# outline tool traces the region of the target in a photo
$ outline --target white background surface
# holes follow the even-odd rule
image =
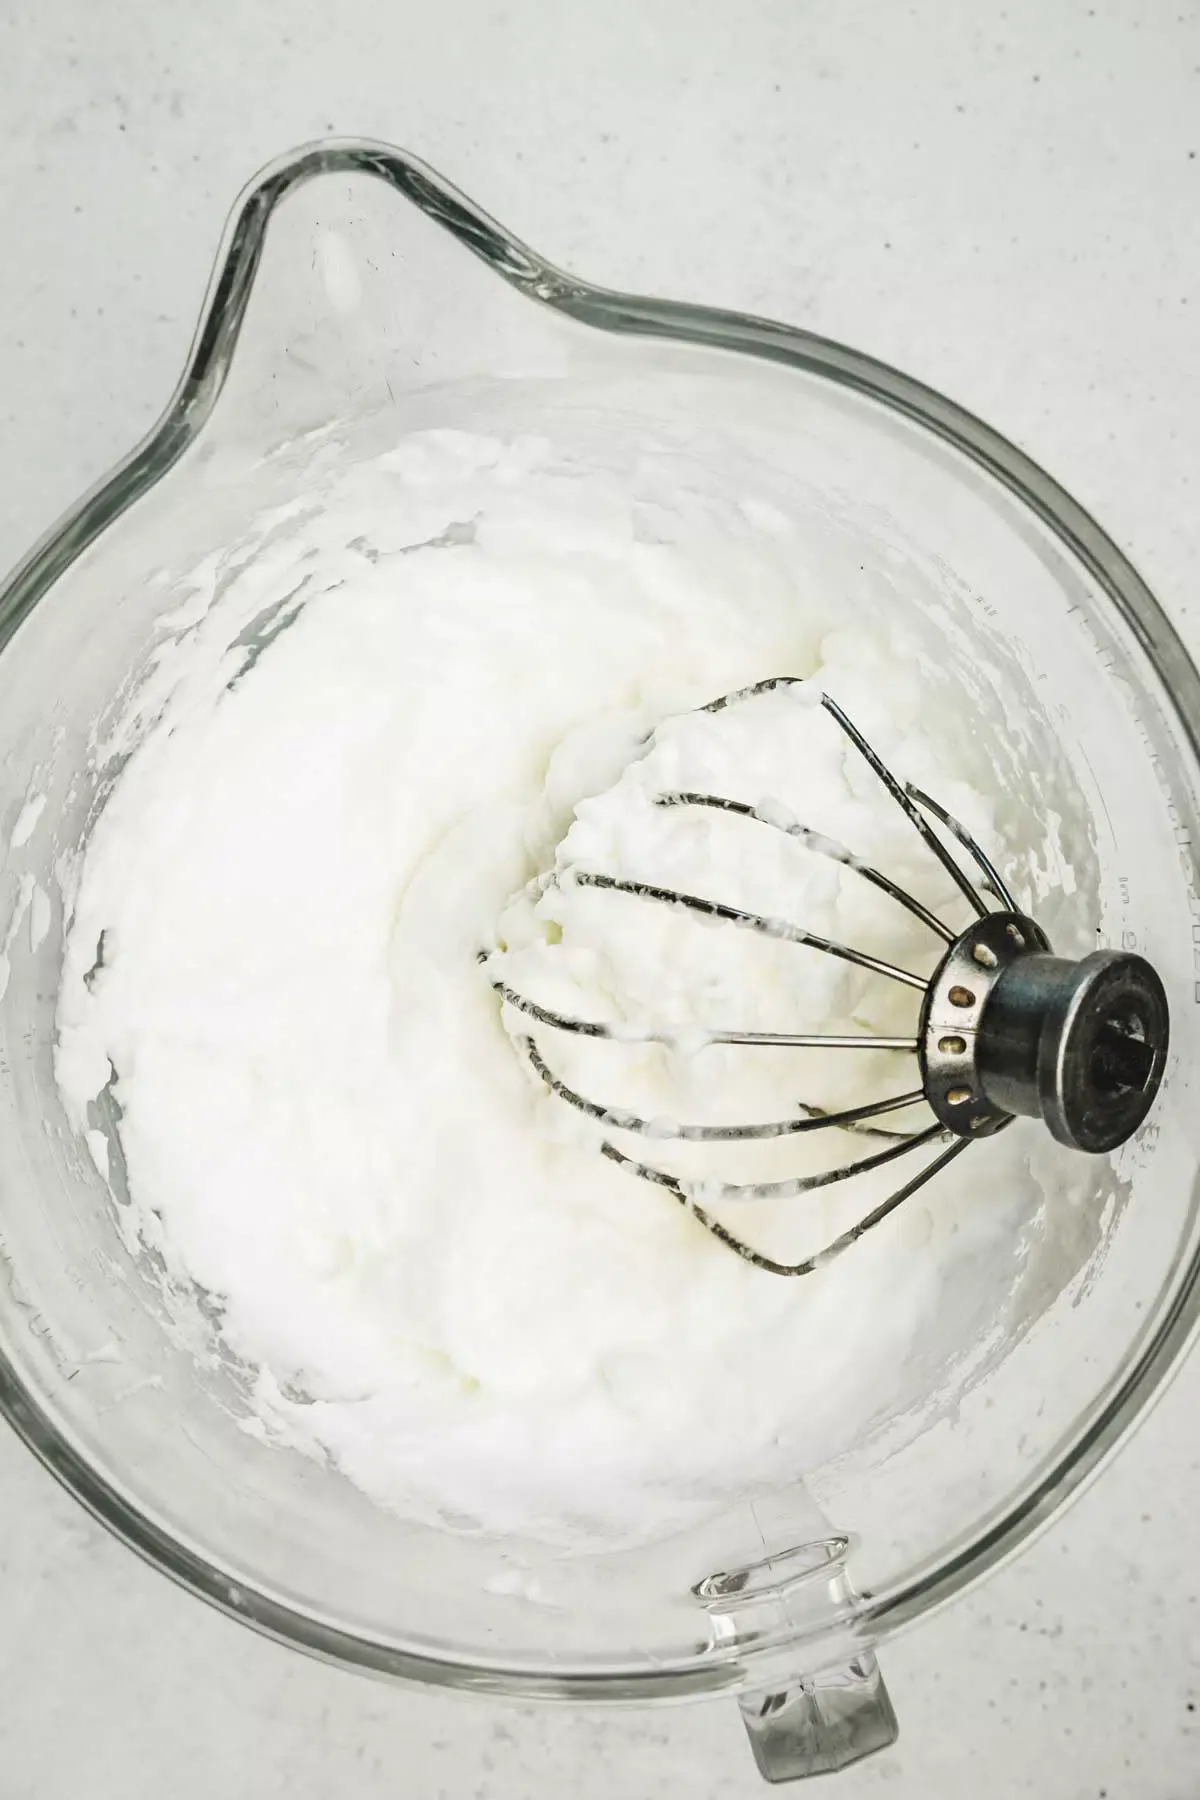
[[[6,565],[153,420],[180,365],[225,212],[243,181],[275,151],[330,130],[383,136],[420,153],[551,258],[598,280],[773,314],[855,342],[943,388],[1016,438],[1099,515],[1200,643],[1200,13],[1195,0],[1010,0],[1006,8],[965,0],[740,0],[511,1],[277,0],[0,0],[0,565]],[[364,1800],[401,1795],[421,1800],[727,1800],[760,1792],[733,1704],[602,1715],[520,1709],[390,1688],[308,1663],[207,1612],[113,1543],[0,1431],[0,1800],[199,1800]],[[898,1748],[816,1790],[832,1797],[1198,1800],[1200,1786],[1200,1359],[1194,1359],[1131,1449],[1017,1566],[883,1653],[903,1733]]]

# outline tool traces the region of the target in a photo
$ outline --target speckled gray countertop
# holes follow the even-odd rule
[[[947,390],[1026,447],[1101,517],[1200,645],[1200,13],[1195,0],[1012,0],[1002,9],[973,1],[609,0],[605,7],[518,0],[446,0],[424,10],[392,0],[214,0],[192,7],[140,0],[0,0],[0,564],[6,565],[147,426],[174,382],[227,205],[248,175],[278,149],[331,130],[381,136],[418,151],[549,256],[599,280],[773,314],[857,343]],[[733,1704],[601,1714],[516,1708],[384,1687],[303,1660],[202,1609],[107,1539],[0,1430],[0,1800],[276,1800],[533,1800],[755,1796],[760,1790]],[[1030,1552],[972,1596],[883,1652],[902,1728],[899,1747],[816,1791],[975,1800],[1197,1800],[1200,1768],[1200,1359],[1195,1357],[1129,1450]]]

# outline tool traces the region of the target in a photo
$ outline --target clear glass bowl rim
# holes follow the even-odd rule
[[[381,178],[527,298],[598,330],[722,349],[786,365],[857,393],[920,426],[985,470],[1061,541],[1111,600],[1162,682],[1192,754],[1200,767],[1200,673],[1142,577],[1101,527],[1059,484],[1003,436],[943,395],[867,354],[804,330],[749,315],[625,293],[589,284],[543,260],[417,157],[384,142],[330,137],[273,159],[244,189],[229,216],[185,369],[166,408],[147,436],[34,546],[0,589],[0,652],[38,601],[101,533],[167,473],[204,427],[226,382],[274,210],[298,186],[323,173]],[[0,1351],[0,1413],[53,1476],[115,1536],[186,1589],[265,1634],[328,1660],[392,1676],[463,1689],[543,1699],[649,1701],[744,1687],[758,1663],[780,1651],[733,1647],[654,1667],[595,1666],[573,1670],[450,1657],[363,1637],[228,1575],[146,1515],[81,1454]],[[1061,1458],[1004,1516],[955,1553],[862,1600],[851,1627],[855,1642],[875,1644],[949,1600],[1019,1550],[1092,1479],[1161,1389],[1188,1347],[1200,1320],[1200,1258],[1195,1254],[1150,1339]],[[822,1667],[846,1645],[845,1620],[791,1639],[787,1650],[797,1672]]]

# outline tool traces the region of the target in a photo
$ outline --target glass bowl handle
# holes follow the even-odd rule
[[[798,1677],[793,1685],[740,1696],[739,1707],[759,1772],[771,1784],[836,1772],[894,1743],[899,1735],[897,1718],[874,1655],[867,1650],[842,1667],[814,1676]]]
[[[790,1523],[807,1502],[808,1521],[822,1532],[772,1551],[758,1561],[710,1573],[692,1589],[709,1614],[714,1644],[744,1644],[771,1655],[758,1677],[748,1668],[748,1685],[739,1692],[739,1706],[758,1769],[767,1782],[780,1783],[838,1771],[897,1741],[898,1722],[872,1649],[856,1628],[861,1605],[845,1564],[853,1539],[833,1526],[799,1488],[788,1494],[787,1509]],[[813,1637],[835,1623],[843,1627],[835,1640],[824,1644],[825,1665],[798,1660],[814,1652]],[[765,1545],[768,1541],[762,1511],[756,1508],[755,1520]]]

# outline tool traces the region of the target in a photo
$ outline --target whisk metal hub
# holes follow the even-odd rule
[[[923,1006],[918,1055],[926,1099],[943,1127],[961,1137],[988,1136],[1015,1115],[1042,1119],[1058,1142],[1083,1152],[1104,1153],[1120,1145],[1143,1123],[1162,1081],[1169,1038],[1168,1006],[1162,983],[1151,965],[1135,954],[1100,950],[1078,961],[1055,956],[1042,929],[1024,914],[1003,911],[972,923],[952,945],[931,980]]]

